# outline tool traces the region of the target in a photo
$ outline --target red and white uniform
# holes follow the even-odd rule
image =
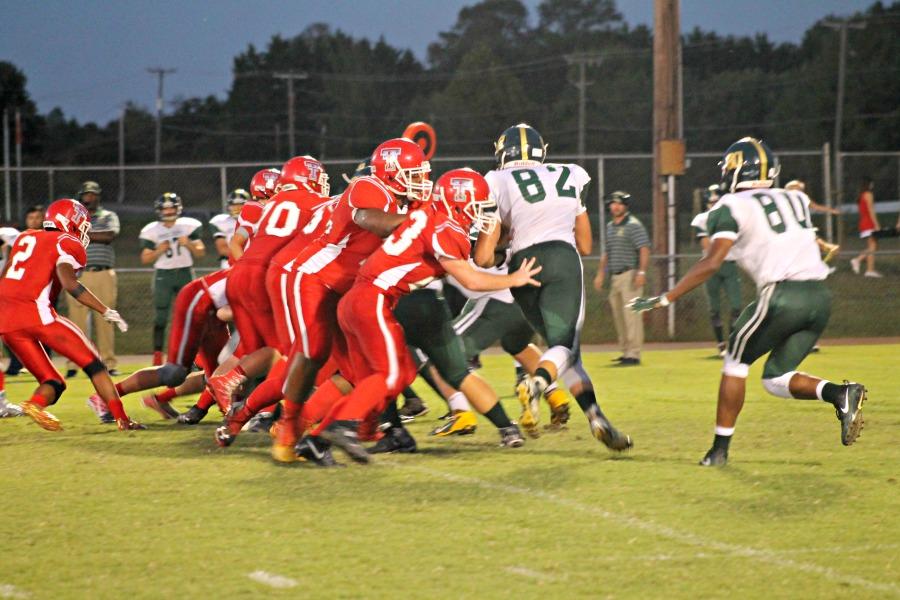
[[[234,266],[228,278],[226,294],[234,316],[234,323],[241,336],[241,345],[244,352],[249,353],[263,347],[279,348],[280,344],[265,283],[268,266],[273,257],[294,238],[312,218],[319,206],[329,200],[310,191],[294,189],[282,191],[274,196],[265,206],[256,229],[252,242]]]
[[[858,225],[859,233],[861,238],[869,237],[876,228],[874,219],[868,203],[866,200],[866,191],[860,193],[857,201],[858,205],[859,218]]]
[[[265,281],[280,345],[279,351],[286,356],[292,346],[300,326],[297,314],[299,293],[298,282],[298,271],[293,268],[298,255],[310,244],[326,232],[337,200],[329,198],[326,202],[318,207],[303,228],[295,234],[292,240],[279,251],[271,260],[267,271]]]
[[[57,265],[69,264],[77,271],[83,269],[86,262],[86,250],[76,236],[58,231],[27,231],[18,236],[11,250],[7,270],[0,283],[0,336],[28,370],[41,382],[52,380],[63,381],[62,377],[52,364],[41,344],[68,358],[82,368],[99,359],[96,349],[75,324],[56,313],[53,305],[61,287],[56,272]]]
[[[353,215],[359,209],[373,209],[389,213],[399,213],[403,211],[393,194],[381,181],[373,177],[362,177],[352,182],[336,204],[326,233],[310,244],[295,258],[294,267],[298,273],[295,283],[295,300],[299,328],[292,352],[299,352],[320,364],[325,362],[331,351],[333,338],[340,335],[336,312],[338,299],[350,289],[362,263],[381,245],[382,239],[377,235],[362,228],[353,221]]]
[[[217,357],[228,341],[230,336],[226,325],[216,317],[216,311],[228,303],[225,295],[226,281],[231,269],[223,269],[194,280],[182,288],[176,298],[172,317],[167,359],[169,363],[178,364],[190,369],[195,360],[210,377],[217,366]]]
[[[363,421],[384,410],[388,400],[396,396],[416,378],[416,367],[407,348],[403,329],[392,314],[398,298],[446,274],[439,259],[467,260],[471,247],[467,231],[432,204],[411,212],[408,218],[363,265],[353,287],[341,300],[338,306],[338,319],[346,341],[346,351],[352,373],[350,380],[355,386],[353,391],[337,401],[313,433],[317,435],[334,420],[352,420]]]

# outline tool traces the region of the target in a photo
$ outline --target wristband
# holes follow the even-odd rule
[[[659,306],[662,307],[667,307],[670,303],[670,302],[665,294],[661,294],[659,298]]]
[[[77,299],[79,297],[87,291],[84,285],[79,282],[74,288],[74,289],[69,292],[72,297]]]

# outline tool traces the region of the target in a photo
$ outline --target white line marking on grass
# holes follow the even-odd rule
[[[538,489],[497,483],[477,478],[447,472],[386,461],[381,462],[386,465],[416,471],[453,482],[473,485],[483,489],[524,496],[550,502],[596,516],[619,525],[636,529],[688,545],[708,550],[712,549],[732,556],[748,558],[787,569],[824,576],[828,579],[879,591],[900,595],[900,586],[890,583],[883,583],[840,572],[834,569],[816,564],[794,560],[777,551],[722,542],[687,531],[680,530],[648,520],[625,514],[616,513],[599,507],[578,502]]]
[[[9,584],[0,584],[0,598],[21,599],[25,599],[30,597],[30,593],[20,589],[13,585]]]
[[[246,575],[251,579],[259,583],[275,588],[283,589],[295,587],[299,584],[296,580],[286,577],[260,570],[258,570]]]
[[[535,570],[520,566],[508,566],[504,569],[509,573],[526,577],[541,581],[552,581],[556,579],[554,576],[549,574],[540,572]]]

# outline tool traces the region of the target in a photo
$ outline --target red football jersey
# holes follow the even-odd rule
[[[384,290],[389,297],[396,298],[426,285],[435,279],[443,276],[445,272],[439,261],[441,259],[452,259],[467,260],[471,250],[471,243],[468,234],[462,227],[432,205],[411,212],[405,222],[398,227],[368,259],[359,272],[356,282],[366,282]]]
[[[390,213],[398,213],[402,211],[395,197],[381,181],[373,177],[362,177],[352,182],[335,206],[327,232],[310,244],[297,257],[294,267],[305,273],[316,273],[327,286],[340,294],[346,293],[352,285],[361,265],[382,243],[381,238],[357,225],[353,220],[353,215],[357,209],[375,209]]]
[[[248,241],[254,237],[257,231],[260,219],[264,211],[264,207],[261,203],[254,201],[249,201],[243,205],[235,224],[235,230],[242,228],[248,233]]]
[[[326,232],[335,206],[339,198],[331,198],[328,202],[318,207],[303,228],[294,235],[293,239],[274,256],[270,263],[291,271],[294,260],[307,246]]]
[[[239,261],[268,263],[274,255],[293,239],[295,233],[301,230],[312,218],[316,210],[322,205],[330,201],[330,199],[306,190],[293,189],[283,191],[277,194],[265,205],[252,241]]]
[[[83,269],[86,263],[86,250],[74,235],[57,231],[28,231],[19,235],[10,252],[7,271],[0,281],[0,333],[52,323],[56,317],[53,302],[60,286],[56,272],[56,265],[69,264],[77,271]]]

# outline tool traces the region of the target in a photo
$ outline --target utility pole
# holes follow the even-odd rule
[[[120,204],[124,202],[125,192],[125,172],[124,168],[125,160],[125,119],[127,111],[127,105],[123,107],[118,126],[118,158],[119,168],[119,187],[117,201]]]
[[[148,67],[147,71],[152,74],[156,75],[158,79],[158,87],[156,103],[155,164],[159,166],[161,158],[161,122],[163,106],[163,89],[164,79],[167,74],[172,74],[176,72],[175,68],[168,69],[160,67]]]
[[[10,169],[10,147],[9,149],[10,135],[8,117],[8,109],[4,107],[3,114],[3,150],[4,172],[5,217],[7,221],[11,221],[11,205],[12,201],[11,194]]]
[[[304,72],[278,72],[272,74],[273,78],[287,80],[288,126],[289,152],[291,157],[296,156],[295,135],[295,103],[294,80],[304,80],[308,78],[308,74]]]
[[[833,140],[834,162],[834,186],[838,205],[843,203],[842,161],[840,156],[843,120],[843,109],[845,89],[845,78],[848,29],[863,30],[866,26],[865,21],[852,22],[846,18],[841,20],[827,21],[823,23],[824,26],[839,31],[839,39],[838,76],[834,136]]]
[[[578,135],[578,147],[577,152],[579,156],[583,156],[585,152],[586,108],[586,87],[594,82],[586,81],[586,66],[598,66],[602,60],[599,53],[581,52],[566,55],[565,60],[570,65],[578,65],[579,76],[577,81],[570,80],[571,84],[578,88],[579,92]]]
[[[657,268],[655,289],[662,291],[673,287],[676,277],[676,239],[675,235],[676,213],[675,177],[684,174],[685,164],[682,118],[681,53],[680,24],[680,0],[654,0],[653,67],[653,218],[652,253],[658,256],[668,255],[667,268]],[[667,329],[670,339],[675,333],[675,320],[674,305],[669,305],[667,317]]]

